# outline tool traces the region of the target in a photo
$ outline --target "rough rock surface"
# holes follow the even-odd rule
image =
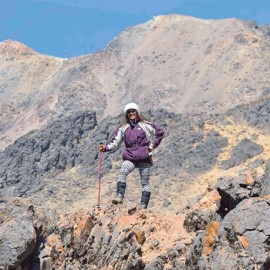
[[[269,230],[270,223],[267,218],[270,208],[269,194],[266,196],[259,196],[261,189],[264,185],[263,176],[256,179],[245,176],[241,176],[233,178],[226,177],[219,180],[215,188],[210,189],[193,207],[187,211],[186,217],[184,223],[185,227],[190,231],[196,232],[197,236],[193,238],[193,243],[186,260],[186,269],[269,269]],[[210,197],[219,192],[219,196],[214,196],[216,200],[207,200],[207,204],[203,205],[201,202]],[[198,209],[198,203],[202,206]]]
[[[140,210],[136,204],[128,203],[118,207],[110,205],[105,208],[96,208],[89,210],[85,209],[70,215],[58,213],[47,207],[34,207],[30,202],[20,198],[14,198],[1,205],[1,232],[5,232],[6,237],[1,238],[1,249],[0,266],[6,269],[14,269],[19,266],[23,269],[115,269],[156,269],[157,264],[163,269],[170,269],[177,265],[177,269],[183,269],[185,259],[184,255],[191,243],[191,238],[182,226],[183,218],[160,216],[150,212]],[[17,235],[16,243],[9,240],[14,239]],[[22,237],[18,237],[18,233],[24,233]],[[23,221],[27,215],[27,224]],[[13,227],[9,226],[13,220]],[[13,258],[16,253],[18,257]],[[171,232],[169,236],[167,231]]]
[[[200,234],[195,240],[188,258],[188,269],[269,269],[269,222],[267,216],[270,210],[269,206],[269,197],[265,198],[250,198],[243,201],[227,214],[221,222],[213,222],[209,223],[205,231]]]
[[[13,198],[0,204],[0,234],[1,238],[0,249],[0,267],[7,269],[21,269],[25,270],[46,269],[113,269],[117,270],[130,269],[144,269],[148,270],[165,269],[181,270],[188,269],[192,270],[207,269],[211,270],[218,269],[269,269],[269,248],[270,226],[269,218],[270,210],[270,195],[262,196],[255,192],[259,192],[264,184],[263,177],[253,178],[240,176],[235,178],[223,177],[214,187],[209,187],[207,191],[191,203],[179,214],[171,216],[159,215],[151,211],[141,210],[136,203],[125,200],[124,204],[118,205],[107,204],[107,206],[81,210],[70,214],[54,210],[49,204],[37,207],[32,205],[29,200],[22,198]]]
[[[1,266],[5,266],[8,265],[10,269],[15,269],[19,265],[32,254],[36,244],[36,233],[31,219],[27,215],[27,211],[21,215],[17,215],[12,217],[10,215],[10,220],[5,222],[5,226],[1,228],[0,235],[1,242],[0,247],[0,258]],[[16,206],[16,204],[13,211],[17,211]]]
[[[49,124],[40,130],[34,131],[20,138],[13,144],[7,148],[4,152],[0,153],[1,166],[0,173],[0,192],[3,197],[16,196],[20,196],[34,192],[40,189],[44,184],[42,180],[45,174],[51,173],[53,175],[53,170],[60,171],[69,169],[82,162],[81,154],[81,150],[84,146],[84,137],[93,130],[96,125],[95,113],[83,112],[61,118]]]

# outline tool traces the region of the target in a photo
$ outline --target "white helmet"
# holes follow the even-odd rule
[[[129,109],[135,109],[139,114],[139,106],[137,104],[133,103],[129,103],[125,105],[124,109],[125,115]]]

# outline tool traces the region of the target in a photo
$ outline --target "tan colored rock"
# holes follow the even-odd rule
[[[59,235],[57,235],[53,233],[54,234],[49,235],[47,238],[47,243],[49,247],[54,248],[59,252],[62,252],[63,251],[63,247],[60,237],[59,239]]]
[[[134,228],[132,232],[132,234],[133,232],[135,236],[137,241],[140,245],[143,245],[146,239],[145,234],[143,230],[139,228]]]
[[[86,240],[88,236],[89,236],[94,225],[90,216],[86,215],[81,217],[81,220],[78,221],[77,227],[74,232],[75,237],[79,237],[84,239]]]
[[[207,256],[211,254],[213,250],[215,242],[215,236],[217,235],[217,231],[220,225],[220,223],[215,221],[213,221],[207,226],[206,230],[206,234],[205,237],[203,241],[203,247],[202,256]]]
[[[249,243],[247,237],[244,235],[240,236],[238,236],[238,239],[244,249],[247,249],[249,245]]]

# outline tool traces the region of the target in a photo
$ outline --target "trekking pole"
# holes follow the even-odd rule
[[[99,172],[98,187],[98,205],[100,205],[101,197],[101,186],[102,170],[102,153],[103,155],[102,151],[99,151]],[[101,142],[100,144],[102,144]]]

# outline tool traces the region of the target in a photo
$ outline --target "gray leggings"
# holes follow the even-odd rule
[[[123,162],[121,168],[119,171],[119,175],[118,182],[121,182],[126,183],[126,179],[129,173],[130,173],[136,168],[140,169],[139,170],[141,180],[142,190],[142,191],[146,191],[150,192],[150,183],[149,185],[150,169],[151,165],[147,163],[139,163],[135,165],[135,164],[130,161],[126,160],[124,161]]]

